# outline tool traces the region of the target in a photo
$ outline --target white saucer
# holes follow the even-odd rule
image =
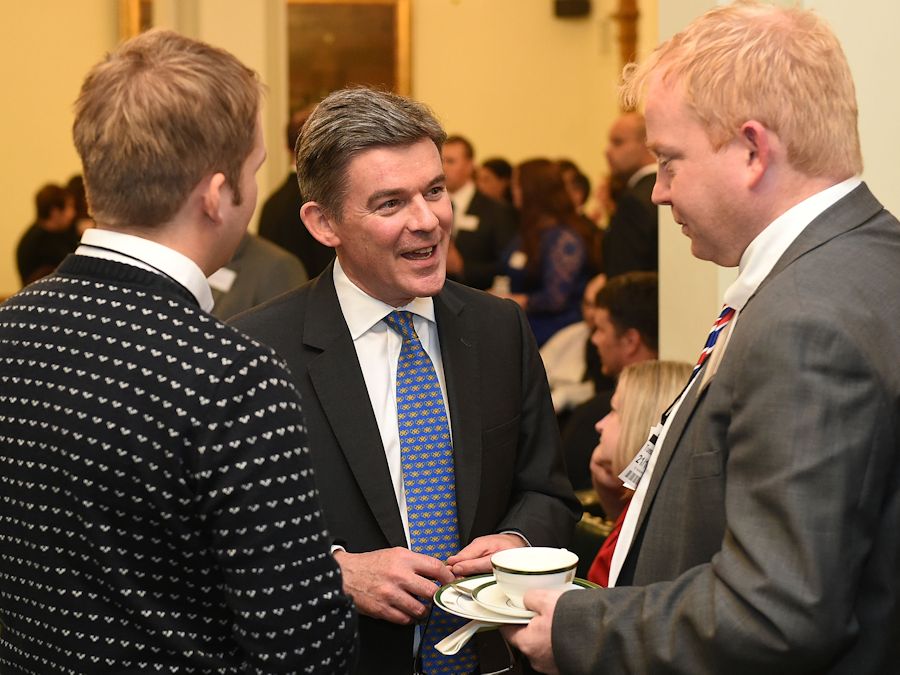
[[[534,615],[532,611],[519,608],[514,608],[516,612],[528,613],[519,616],[515,616],[508,613],[513,609],[505,605],[501,606],[507,613],[482,605],[470,596],[483,587],[488,586],[495,586],[496,582],[492,574],[487,574],[466,578],[441,587],[435,594],[434,603],[442,609],[452,614],[465,618],[499,624],[527,624]],[[578,590],[586,588],[599,588],[596,584],[582,579],[575,579],[573,583],[568,586],[566,590]]]
[[[488,610],[511,617],[526,618],[531,618],[536,615],[534,611],[515,606],[505,593],[502,592],[494,579],[479,586],[473,591],[472,596],[475,602],[479,605]],[[573,585],[572,588],[579,588]]]
[[[465,579],[443,586],[435,592],[434,601],[435,605],[452,614],[465,618],[499,624],[527,624],[530,619],[511,616],[492,611],[478,604],[469,595],[474,588],[484,584],[486,580],[493,581],[493,575],[482,575],[482,576]],[[458,590],[456,586],[462,586],[462,591]]]

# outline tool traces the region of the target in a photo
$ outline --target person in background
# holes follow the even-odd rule
[[[643,445],[651,428],[674,401],[687,382],[691,371],[691,365],[683,362],[649,360],[626,366],[621,372],[612,398],[610,411],[596,423],[596,431],[601,435],[590,459],[590,471],[592,484],[607,518],[615,521],[615,525],[598,552],[588,574],[588,580],[604,587],[608,585],[610,564],[624,516],[633,491],[626,488],[619,477]]]
[[[306,275],[310,278],[317,276],[333,260],[334,250],[318,242],[309,232],[301,219],[300,211],[303,201],[293,163],[294,152],[304,124],[316,106],[310,105],[292,113],[286,127],[286,146],[291,158],[291,170],[284,182],[263,204],[260,214],[258,230],[258,237],[269,241],[294,255],[302,262]]]
[[[596,349],[591,342],[593,327],[593,313],[596,295],[606,282],[604,275],[597,275],[586,283],[581,306],[582,320],[557,331],[540,349],[541,357],[545,367],[555,410],[561,427],[571,410],[592,397],[600,385],[607,384],[611,387],[615,382],[604,383],[605,378],[600,371],[601,366]]]
[[[75,214],[75,199],[65,188],[54,184],[46,184],[35,194],[36,220],[24,233],[17,244],[16,255],[17,266],[22,285],[25,286],[53,272],[66,256],[73,252],[78,244],[78,236],[72,227]]]
[[[658,271],[658,208],[650,198],[656,178],[656,159],[646,146],[646,125],[643,115],[637,112],[628,112],[621,115],[610,128],[606,157],[611,173],[609,181],[614,206],[604,238],[604,251],[603,270],[609,278],[630,271]]]
[[[583,231],[589,233],[590,258],[592,262],[592,274],[603,273],[603,242],[604,232],[586,212],[586,207],[591,190],[590,180],[572,160],[566,159],[558,159],[566,189],[575,207],[577,215],[582,222]]]
[[[70,178],[66,185],[66,190],[74,197],[75,214],[72,226],[79,239],[85,230],[94,226],[94,222],[90,215],[86,197],[83,178],[79,173]]]
[[[148,31],[122,45],[89,71],[75,105],[74,138],[95,223],[56,271],[0,304],[0,668],[4,673],[95,672],[136,673],[351,673],[356,647],[356,614],[328,545],[328,534],[317,494],[300,399],[285,366],[272,351],[207,314],[213,302],[205,277],[228,261],[247,227],[257,199],[256,175],[266,157],[260,121],[261,85],[256,74],[227,52],[169,31]]]
[[[815,11],[745,1],[714,7],[659,47],[645,63],[627,68],[622,89],[624,107],[646,100],[647,142],[660,161],[653,201],[670,207],[696,258],[740,270],[726,292],[689,386],[651,440],[654,451],[628,476],[635,489],[611,562],[609,589],[568,593],[533,591],[524,601],[536,614],[524,629],[500,628],[542,672],[739,674],[802,673],[873,675],[896,672],[900,657],[900,333],[900,225],[858,177],[862,167],[856,96],[850,65],[834,32]]]
[[[476,186],[478,191],[495,200],[508,204],[512,207],[512,199],[511,184],[513,167],[508,161],[502,158],[490,158],[482,162],[476,173]]]
[[[390,93],[359,87],[334,92],[321,102],[307,123],[298,148],[297,166],[303,194],[309,199],[302,208],[303,220],[320,241],[336,249],[336,262],[311,283],[234,319],[234,324],[275,349],[287,361],[304,401],[311,450],[337,562],[360,612],[361,675],[410,674],[416,643],[426,672],[489,672],[507,664],[505,647],[495,631],[477,636],[478,655],[471,646],[449,659],[432,647],[461,623],[429,604],[438,586],[463,576],[489,572],[492,552],[521,545],[567,546],[580,510],[566,477],[546,377],[525,315],[517,305],[445,279],[445,261],[450,243],[452,214],[439,151],[446,135],[432,113],[419,102]],[[498,651],[498,661],[491,661],[491,647]]]
[[[451,279],[481,290],[490,288],[500,271],[504,250],[516,233],[517,225],[515,210],[506,203],[488,197],[476,188],[474,150],[470,141],[462,136],[449,136],[441,149],[444,174],[453,209],[453,233],[447,260],[447,274]]]
[[[525,310],[539,347],[557,331],[581,319],[581,299],[592,268],[590,249],[591,235],[577,215],[564,183],[560,165],[547,159],[533,159],[520,164],[514,172],[513,185],[514,202],[521,212],[520,232],[508,248],[503,260],[503,274],[511,280],[509,293],[499,294],[516,302]]]
[[[309,279],[302,263],[292,254],[271,242],[246,232],[230,261],[208,277],[215,305],[210,313],[223,321],[303,284]]]
[[[591,347],[598,356],[604,386],[598,386],[593,396],[574,408],[561,427],[563,448],[570,480],[576,490],[589,488],[591,484],[589,465],[591,450],[596,444],[595,423],[609,412],[616,381],[624,368],[633,364],[658,358],[658,276],[651,272],[630,272],[611,279],[595,294],[591,316]]]

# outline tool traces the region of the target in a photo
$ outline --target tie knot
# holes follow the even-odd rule
[[[396,310],[384,317],[385,323],[405,340],[418,339],[413,322],[413,314],[408,311],[396,311]]]
[[[725,304],[720,314],[717,319],[717,324],[722,323],[727,323],[732,317],[735,313],[735,309]]]

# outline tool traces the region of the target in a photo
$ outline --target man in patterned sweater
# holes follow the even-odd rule
[[[226,52],[169,32],[151,32],[127,43],[90,71],[77,102],[74,133],[97,230],[88,230],[78,250],[51,276],[26,288],[0,308],[0,671],[30,673],[238,673],[341,673],[350,671],[355,653],[356,616],[328,544],[310,462],[300,400],[286,369],[272,352],[210,316],[211,296],[205,277],[227,261],[244,233],[257,198],[255,174],[266,157],[258,118],[260,89],[256,75]]]

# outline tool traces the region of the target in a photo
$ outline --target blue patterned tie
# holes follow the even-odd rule
[[[432,361],[422,346],[413,324],[413,315],[407,311],[394,311],[384,318],[385,323],[403,338],[397,369],[396,398],[402,469],[410,535],[410,549],[444,561],[459,550],[459,543],[452,445],[443,397]],[[443,656],[433,646],[467,621],[434,607],[422,648],[422,662],[427,675],[470,673],[477,668],[477,658],[472,647],[468,646],[454,656]]]

